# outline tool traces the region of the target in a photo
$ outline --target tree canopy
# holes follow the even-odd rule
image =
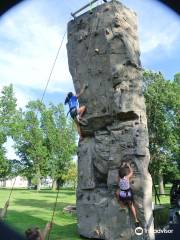
[[[179,158],[179,120],[180,98],[180,75],[176,74],[173,80],[171,81],[166,80],[160,72],[145,71],[143,75],[144,79],[144,93],[146,104],[147,115],[149,135],[151,160],[150,169],[153,176],[164,176],[164,180],[165,179],[171,180],[179,176],[180,165]]]
[[[19,174],[23,176],[26,176],[30,183],[33,178],[39,190],[40,186],[41,178],[49,176],[53,179],[55,183],[62,185],[64,181],[63,175],[67,173],[72,161],[73,156],[76,152],[76,133],[74,123],[69,119],[66,116],[63,104],[54,105],[52,103],[47,106],[38,100],[34,101],[30,101],[24,109],[17,109],[16,99],[13,92],[13,86],[11,85],[3,88],[0,99],[0,115],[1,119],[0,128],[0,163],[1,167],[0,174],[0,178],[14,174],[14,175]],[[15,143],[14,146],[19,159],[15,159],[10,161],[6,158],[4,144],[8,137],[12,137]]]

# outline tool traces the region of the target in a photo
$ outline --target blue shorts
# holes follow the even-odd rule
[[[131,189],[130,188],[126,190],[120,190],[119,195],[119,199],[122,201],[133,201],[133,194]]]

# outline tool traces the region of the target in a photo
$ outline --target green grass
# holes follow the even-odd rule
[[[52,214],[52,209],[53,209],[56,196],[56,192],[53,192],[49,190],[43,190],[38,192],[31,190],[18,190],[14,189],[11,198],[10,205],[6,219],[6,223],[13,227],[19,232],[23,234],[26,229],[30,227],[34,227],[38,226],[39,228],[43,229],[46,223],[51,220]],[[60,190],[59,196],[56,210],[54,218],[54,224],[51,233],[50,239],[55,240],[77,240],[82,239],[78,236],[77,229],[77,224],[76,217],[68,213],[63,213],[62,211],[64,207],[70,204],[75,204],[75,192],[71,190]],[[6,189],[0,189],[0,207],[2,207],[9,196],[10,190]]]
[[[160,198],[160,204],[166,205],[168,208],[170,205],[170,197],[166,195],[167,196],[162,195],[158,197]],[[166,184],[165,187],[165,194],[170,194],[170,190],[172,185],[170,184]],[[153,202],[155,202],[154,190],[153,193]],[[157,192],[159,192],[158,186],[156,185]],[[157,200],[157,204],[159,204],[158,199]]]
[[[12,193],[10,204],[7,215],[6,222],[7,223],[14,228],[19,232],[23,234],[26,229],[30,227],[34,227],[38,226],[39,228],[43,229],[46,223],[51,220],[52,215],[52,211],[56,197],[57,192],[54,192],[50,190],[42,190],[39,192],[32,190],[14,189]],[[59,194],[57,206],[54,218],[54,224],[52,230],[50,240],[78,240],[82,239],[77,232],[77,223],[76,216],[68,213],[63,213],[62,211],[64,207],[70,204],[75,204],[75,191],[67,189],[62,189]],[[0,189],[0,207],[2,207],[7,200],[11,189]],[[160,196],[161,204],[165,205],[169,208],[169,196]],[[168,184],[165,189],[165,193],[169,193],[170,187]]]

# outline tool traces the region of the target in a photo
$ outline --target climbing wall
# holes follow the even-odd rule
[[[142,91],[142,82],[140,57],[137,32],[137,18],[136,13],[116,1],[112,1],[98,6],[93,9],[92,13],[86,12],[68,23],[68,41],[67,45],[69,69],[73,79],[75,89],[77,94],[85,83],[89,85],[80,99],[80,105],[85,105],[87,109],[84,117],[87,121],[87,126],[80,126],[84,137],[79,143],[78,148],[78,177],[77,200],[78,231],[80,235],[89,238],[112,240],[149,239],[154,239],[153,228],[153,221],[151,205],[152,186],[151,177],[148,171],[149,158],[148,139],[148,135],[145,106]],[[143,230],[143,234],[139,235],[135,234],[135,227],[134,220],[128,209],[121,209],[115,197],[115,192],[118,187],[118,170],[122,162],[129,162],[134,171],[134,175],[131,184],[134,194],[135,204],[137,211],[138,218],[140,219]]]

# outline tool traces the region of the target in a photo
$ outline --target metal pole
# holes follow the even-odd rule
[[[83,10],[88,7],[92,4],[98,1],[99,0],[94,0],[92,1],[81,8],[80,9],[73,13],[71,13],[71,16],[75,17],[75,15]]]

